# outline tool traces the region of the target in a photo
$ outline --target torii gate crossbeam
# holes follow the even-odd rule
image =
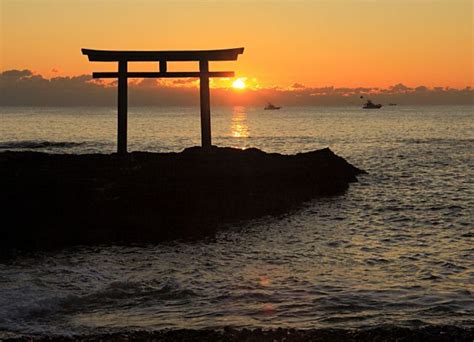
[[[202,148],[211,148],[210,94],[209,87],[209,77],[234,77],[234,71],[227,71],[213,72],[209,71],[209,61],[228,61],[237,60],[239,54],[243,54],[244,48],[234,48],[236,49],[208,50],[168,51],[120,51],[100,50],[82,49],[82,53],[88,56],[90,62],[118,62],[118,72],[93,72],[93,78],[118,78],[118,98],[117,102],[118,110],[117,154],[127,154],[127,129],[128,95],[128,78],[166,78],[189,77],[198,77],[200,81],[201,136]],[[171,62],[188,61],[192,61],[199,62],[199,72],[167,72],[167,64],[170,60]],[[128,62],[159,62],[159,72],[128,72]]]

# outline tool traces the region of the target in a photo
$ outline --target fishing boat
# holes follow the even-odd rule
[[[263,109],[266,110],[278,110],[282,108],[283,107],[273,105],[272,103],[268,103],[268,105]]]
[[[368,101],[364,104],[362,108],[365,109],[380,109],[382,106],[382,104],[375,104],[370,100],[366,100]]]

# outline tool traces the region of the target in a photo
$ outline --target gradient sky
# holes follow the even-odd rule
[[[45,76],[89,74],[93,71],[115,70],[115,66],[108,63],[91,64],[80,52],[81,47],[104,49],[207,49],[245,46],[246,50],[237,62],[213,63],[210,67],[216,70],[235,70],[240,77],[256,78],[261,86],[288,86],[296,82],[311,86],[373,86],[384,87],[401,82],[409,86],[447,86],[459,88],[473,85],[473,0],[400,0],[252,1],[222,0],[218,1],[102,0],[0,0],[1,22],[0,69],[30,69]],[[156,66],[137,65],[135,69],[154,71]],[[175,70],[196,66],[185,65]]]

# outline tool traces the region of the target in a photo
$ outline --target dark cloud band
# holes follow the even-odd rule
[[[385,103],[394,102],[402,104],[474,104],[474,90],[469,87],[462,89],[447,88],[441,87],[429,88],[422,86],[411,88],[400,83],[384,89],[361,87],[354,88],[332,87],[307,87],[300,83],[295,83],[290,87],[286,89],[276,87],[236,92],[231,89],[212,89],[212,102],[216,105],[255,105],[260,106],[270,100],[286,105],[341,105],[360,104],[360,96],[365,95],[375,99],[378,103]],[[71,77],[54,77],[48,80],[41,75],[34,74],[31,70],[8,70],[0,73],[0,106],[80,106],[115,105],[116,99],[115,83],[106,83],[92,79],[90,75],[83,75]],[[197,105],[199,101],[198,89],[192,86],[192,80],[184,79],[169,83],[154,79],[130,80],[130,90],[129,99],[130,105]]]

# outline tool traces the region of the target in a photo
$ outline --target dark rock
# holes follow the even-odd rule
[[[224,223],[252,218],[264,215],[282,213],[314,197],[339,194],[347,189],[348,183],[357,181],[356,175],[364,172],[351,165],[328,149],[294,155],[269,154],[254,148],[246,150],[213,147],[209,152],[197,147],[191,147],[180,153],[159,153],[133,152],[124,157],[116,155],[64,155],[29,152],[5,152],[0,154],[0,205],[2,217],[0,248],[4,253],[12,249],[47,249],[79,244],[154,242],[177,238],[197,238],[212,235],[218,227]]]

